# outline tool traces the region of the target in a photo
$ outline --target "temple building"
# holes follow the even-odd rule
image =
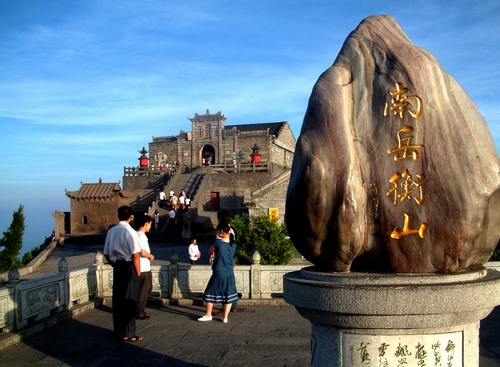
[[[168,213],[158,205],[158,197],[161,191],[167,193],[172,189],[177,195],[183,188],[192,201],[189,210],[190,221],[204,224],[207,228],[216,222],[216,213],[221,210],[227,210],[231,215],[246,212],[253,216],[263,214],[275,216],[281,223],[284,218],[285,200],[296,141],[288,122],[274,122],[236,125],[225,125],[226,118],[220,111],[213,115],[208,111],[203,115],[196,113],[191,119],[191,132],[180,131],[178,135],[153,137],[147,149],[139,150],[138,166],[124,167],[122,189],[119,183],[108,183],[82,184],[79,190],[65,192],[71,201],[71,234],[103,232],[116,222],[116,209],[121,205],[131,205],[135,213],[144,212],[152,215],[157,209],[164,218]]]
[[[117,222],[117,209],[123,205],[129,205],[130,201],[128,197],[121,188],[119,182],[111,183],[103,183],[100,178],[98,183],[81,183],[80,188],[76,191],[66,191],[66,195],[70,198],[70,234],[77,234],[100,233],[106,231]]]
[[[245,153],[248,162],[264,161],[276,166],[291,168],[294,150],[296,141],[288,123],[284,122],[262,123],[238,125],[225,125],[226,117],[219,112],[212,114],[207,110],[205,115],[195,114],[194,118],[189,118],[193,127],[190,132],[181,131],[179,135],[173,136],[154,137],[149,144],[150,165],[161,167],[168,163],[179,162],[182,170],[187,171],[204,164],[234,164],[235,158],[235,152],[241,151]],[[258,153],[252,155],[254,148],[258,148]]]

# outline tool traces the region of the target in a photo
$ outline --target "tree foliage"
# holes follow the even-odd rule
[[[23,205],[20,205],[17,211],[13,212],[13,219],[11,224],[6,232],[3,232],[3,238],[0,239],[0,248],[4,247],[0,254],[0,272],[4,272],[9,270],[13,267],[22,267],[22,262],[17,258],[22,248],[23,238],[25,227],[25,217],[23,211]]]
[[[53,230],[52,233],[49,237],[45,237],[44,242],[40,246],[36,246],[33,250],[27,252],[23,255],[22,260],[23,265],[26,265],[44,250],[53,240],[55,232]]]
[[[489,261],[500,261],[500,240],[497,244],[497,246],[492,255]]]
[[[257,250],[261,257],[261,265],[283,265],[288,263],[293,257],[293,253],[294,247],[288,236],[285,224],[279,224],[266,215],[261,215],[255,218],[251,221],[248,214],[240,214],[231,219],[231,226],[234,230],[236,234],[237,252],[236,250],[235,261],[239,264],[252,264],[253,253]]]

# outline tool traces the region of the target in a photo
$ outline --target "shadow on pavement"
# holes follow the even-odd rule
[[[123,367],[130,366],[173,366],[206,367],[206,365],[191,363],[165,355],[161,350],[150,350],[156,348],[161,349],[161,345],[154,346],[155,340],[145,335],[145,340],[140,342],[123,342],[116,339],[112,330],[104,326],[109,326],[112,318],[110,307],[102,306],[92,313],[98,315],[88,323],[73,319],[68,320],[25,339],[14,347],[8,348],[0,352],[0,366],[12,367],[19,366],[70,366],[74,367],[81,366],[119,366]],[[138,330],[142,329],[138,321]]]

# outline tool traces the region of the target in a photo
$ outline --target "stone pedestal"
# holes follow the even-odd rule
[[[361,367],[366,366],[377,367],[416,366],[477,367],[479,362],[479,324],[500,302],[500,273],[494,270],[481,269],[453,274],[382,274],[360,273],[327,273],[315,271],[314,266],[284,275],[284,296],[286,301],[295,306],[299,313],[310,321],[312,326],[311,350],[313,367]]]

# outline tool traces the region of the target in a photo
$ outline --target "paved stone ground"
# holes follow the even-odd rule
[[[176,306],[153,305],[147,308],[152,319],[137,321],[138,333],[145,338],[142,342],[126,343],[115,340],[112,330],[112,318],[110,306],[105,305],[80,314],[72,319],[57,324],[0,351],[0,367],[51,366],[90,366],[95,367],[108,366],[189,366],[193,367],[224,366],[246,366],[287,367],[310,366],[310,339],[311,327],[307,320],[301,317],[292,306],[239,306],[238,311],[230,314],[229,322],[225,324],[217,320],[201,323],[196,319],[204,313],[204,307],[194,305]],[[500,342],[498,336],[500,321],[500,308],[496,308],[490,316],[481,322],[480,367],[500,367]]]
[[[238,311],[230,314],[229,322],[225,324],[218,320],[207,322],[198,322],[197,318],[204,314],[204,306],[172,306],[155,306],[147,308],[152,319],[137,321],[138,333],[145,338],[142,342],[126,343],[115,340],[112,330],[111,308],[105,306],[85,312],[73,319],[59,323],[14,345],[0,351],[0,367],[43,366],[223,366],[310,366],[310,324],[298,314],[292,306],[269,306],[239,307]]]

